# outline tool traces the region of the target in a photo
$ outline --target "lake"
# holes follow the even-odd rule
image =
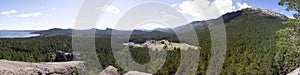
[[[32,37],[41,35],[39,34],[29,34],[34,31],[29,31],[15,30],[0,30],[0,38],[21,38]]]

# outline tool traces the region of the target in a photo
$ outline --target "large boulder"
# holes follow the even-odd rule
[[[118,69],[112,66],[108,66],[107,68],[99,73],[99,75],[120,75],[117,70]]]
[[[297,70],[291,71],[293,72],[286,74],[289,75],[300,75],[300,68],[295,69]]]

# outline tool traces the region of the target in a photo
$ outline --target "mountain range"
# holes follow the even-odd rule
[[[254,14],[258,16],[269,18],[273,18],[275,17],[283,20],[287,20],[289,18],[284,15],[270,10],[255,8],[247,8],[245,9],[244,9],[228,13],[227,13],[223,15],[217,19],[213,19],[204,21],[194,21],[185,25],[180,26],[172,29],[173,28],[157,28],[152,30],[142,29],[138,29],[132,30],[134,31],[133,32],[144,33],[148,33],[155,32],[164,34],[165,33],[174,33],[175,30],[180,30],[178,31],[185,32],[189,31],[191,30],[187,27],[191,26],[195,29],[198,30],[208,26],[207,22],[210,21],[216,21],[221,18],[224,22],[225,24],[238,17],[242,15],[242,14],[246,15],[247,13],[250,14]],[[40,34],[45,36],[46,35],[71,35],[73,30],[75,29],[68,29],[54,28],[52,29],[40,31],[35,31],[31,33],[34,34]],[[113,31],[117,33],[120,32],[128,33],[132,32],[132,31],[127,30],[117,30],[109,28],[107,28],[104,30],[94,28],[89,30],[95,30],[97,36],[98,35],[110,35],[112,32]]]

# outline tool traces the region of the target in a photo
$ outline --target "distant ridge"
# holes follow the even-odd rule
[[[289,18],[284,15],[268,9],[253,8],[254,7],[250,8],[247,8],[232,12],[227,13],[216,19],[214,19],[203,21],[194,21],[188,24],[174,28],[174,30],[178,30],[180,31],[187,32],[191,30],[186,28],[188,28],[192,27],[197,30],[204,28],[208,26],[208,23],[206,22],[211,21],[209,22],[219,21],[221,17],[224,23],[226,23],[230,22],[230,21],[234,19],[235,19],[240,16],[244,15],[248,15],[260,17],[264,18],[265,17],[274,18],[278,18],[282,20],[286,20]]]
[[[287,20],[289,18],[284,15],[268,9],[250,8],[247,8],[236,11],[227,13],[223,15],[217,19],[213,19],[204,21],[194,21],[185,25],[174,28],[173,29],[169,28],[157,28],[152,30],[140,29],[133,30],[133,31],[138,32],[142,32],[146,33],[153,32],[170,33],[173,33],[173,30],[177,30],[182,32],[186,32],[190,31],[190,27],[192,27],[197,30],[201,29],[208,26],[207,21],[218,21],[218,19],[222,18],[224,23],[228,23],[229,22],[237,17],[241,16],[242,15],[247,15],[251,14],[251,16],[258,16],[263,17],[278,18],[283,20]],[[66,29],[54,28],[52,29],[51,29],[43,31],[39,31],[33,32],[33,34],[50,35],[71,35],[73,30],[74,29]],[[96,30],[96,34],[101,35],[110,35],[112,31],[119,32],[131,32],[129,31],[116,30],[109,28],[107,28],[104,30],[94,28],[89,30]]]

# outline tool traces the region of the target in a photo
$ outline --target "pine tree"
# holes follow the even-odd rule
[[[279,37],[277,41],[276,46],[278,49],[278,51],[275,56],[276,64],[278,67],[278,73],[281,74],[286,74],[290,72],[299,67],[300,67],[300,28],[300,20],[299,22],[300,14],[300,9],[299,11],[300,5],[300,1],[298,0],[281,0],[278,4],[282,6],[286,6],[286,10],[288,11],[292,11],[297,12],[294,14],[294,18],[292,18],[285,22],[283,22],[284,25],[288,25],[289,26],[285,28],[278,31],[277,31],[276,35]]]

